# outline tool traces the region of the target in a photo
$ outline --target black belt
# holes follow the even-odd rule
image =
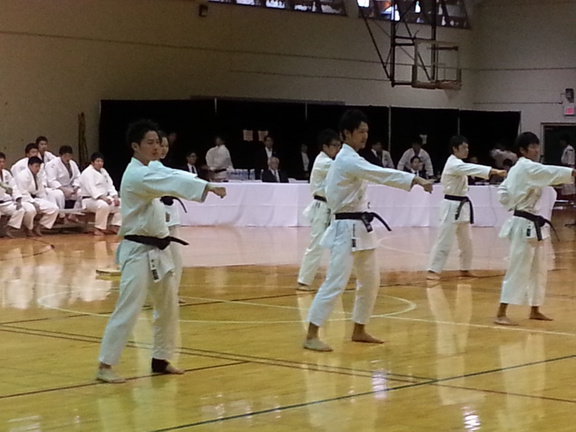
[[[160,200],[164,205],[168,206],[172,206],[174,202],[174,200],[178,201],[182,207],[185,213],[187,213],[187,210],[185,206],[181,200],[179,198],[170,196],[163,196],[165,197],[161,197]]]
[[[342,213],[335,213],[335,220],[361,220],[364,224],[368,232],[371,232],[373,229],[371,223],[374,218],[378,219],[386,228],[389,232],[391,229],[384,219],[375,212],[347,212]]]
[[[470,205],[470,223],[474,224],[474,214],[473,205],[470,199],[466,196],[444,195],[444,199],[452,201],[459,201],[460,203],[457,209],[455,217],[455,220],[458,220],[460,216],[463,206],[467,203],[471,204]]]
[[[148,236],[136,235],[125,235],[124,239],[134,242],[146,245],[155,247],[161,250],[163,250],[167,248],[171,242],[175,242],[186,246],[190,244],[178,238],[167,236],[169,237],[160,238]]]
[[[512,216],[515,216],[523,218],[533,222],[535,227],[536,232],[538,241],[542,241],[542,236],[541,229],[544,225],[548,224],[552,229],[558,238],[558,235],[554,227],[551,222],[547,219],[539,215],[535,215],[531,213],[524,211],[519,210],[515,210]]]
[[[313,199],[323,202],[327,203],[325,202],[327,202],[326,198],[318,195],[314,195]]]

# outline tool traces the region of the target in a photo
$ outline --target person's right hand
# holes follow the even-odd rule
[[[433,189],[433,181],[426,180],[420,177],[415,177],[415,183],[422,187],[426,192],[431,193]]]
[[[213,193],[221,198],[224,198],[226,195],[226,188],[224,187],[217,186],[210,184],[208,186],[208,191]]]

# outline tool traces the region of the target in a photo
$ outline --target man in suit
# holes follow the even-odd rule
[[[189,151],[186,156],[186,160],[187,162],[185,168],[184,166],[184,170],[190,173],[198,175],[199,171],[197,167],[196,168],[196,163],[198,158],[196,152],[192,151]]]
[[[372,145],[370,149],[363,149],[360,155],[369,162],[375,165],[386,168],[394,168],[394,164],[392,160],[391,156],[389,152],[383,149],[383,144],[379,141],[375,141]]]
[[[255,157],[255,175],[256,179],[260,179],[261,173],[267,169],[270,158],[274,157],[278,158],[278,153],[274,146],[274,139],[269,135],[265,137],[264,144],[264,148],[257,151]]]
[[[288,178],[286,174],[283,170],[279,170],[279,159],[276,157],[271,157],[268,163],[268,168],[262,172],[262,182],[279,183],[288,183]]]
[[[428,179],[428,176],[426,171],[423,166],[422,160],[417,156],[415,156],[411,158],[410,163],[410,167],[405,169],[405,171],[416,175],[422,178],[427,179]]]

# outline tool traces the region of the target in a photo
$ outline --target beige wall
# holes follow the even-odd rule
[[[201,18],[197,16],[197,3],[183,0],[2,0],[0,20],[0,146],[13,160],[21,156],[23,145],[41,133],[51,138],[52,150],[63,144],[77,145],[77,114],[85,111],[87,118],[87,138],[91,149],[96,148],[100,99],[185,99],[194,95],[224,96],[321,101],[341,101],[358,104],[431,107],[471,107],[474,73],[465,71],[463,88],[460,92],[437,90],[417,90],[404,87],[392,88],[386,80],[362,21],[354,17],[328,16],[209,3],[209,17]],[[440,38],[458,40],[461,45],[463,65],[469,69],[472,61],[472,31],[443,30]],[[387,53],[388,46],[384,34],[376,29],[383,52]]]
[[[477,73],[474,108],[485,110],[518,110],[522,112],[522,129],[541,134],[541,124],[547,122],[565,122],[576,123],[576,117],[564,117],[561,102],[565,88],[576,88],[576,2],[567,0],[485,0],[475,11],[476,26],[474,32]]]

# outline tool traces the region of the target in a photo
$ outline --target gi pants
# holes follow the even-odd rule
[[[471,233],[469,209],[469,204],[464,205],[458,220],[455,220],[456,211],[460,203],[455,201],[443,200],[441,206],[441,218],[438,235],[432,249],[428,269],[436,273],[440,273],[443,269],[447,260],[455,238],[457,239],[460,252],[460,271],[467,271],[471,269],[473,252],[473,247],[471,239]]]
[[[311,232],[310,243],[304,254],[301,265],[298,277],[298,283],[306,285],[312,284],[319,267],[323,249],[320,243],[325,232],[330,223],[330,212],[326,203],[315,199],[305,211],[304,214],[308,216],[311,222]]]
[[[547,279],[547,264],[545,256],[545,240],[539,241],[535,237],[535,231],[533,222],[517,217],[512,217],[502,228],[501,237],[508,237],[510,242],[509,265],[502,284],[501,303],[520,305],[541,306],[544,301]],[[542,227],[543,238],[549,237],[548,227]]]
[[[26,224],[24,225],[28,228],[33,227],[33,220],[36,213],[34,207],[29,203],[22,203],[22,207],[18,209],[13,201],[7,201],[0,204],[0,214],[3,215],[9,216],[8,226],[16,229],[20,229],[23,221],[25,219]]]
[[[158,281],[154,282],[153,273],[150,266],[149,255],[155,248],[129,241],[123,239],[117,251],[117,260],[121,267],[122,272],[119,297],[103,336],[99,358],[100,362],[111,365],[117,364],[124,348],[134,328],[148,294],[150,294],[154,309],[153,334],[153,358],[167,360],[172,358],[176,348],[179,315],[177,292],[173,271],[169,271]],[[163,252],[171,253],[169,248]]]
[[[308,322],[321,327],[328,318],[335,306],[339,296],[343,293],[353,270],[357,278],[357,284],[355,302],[352,317],[353,322],[360,324],[367,324],[372,313],[380,284],[380,275],[378,265],[376,261],[374,232],[368,233],[361,221],[347,220],[334,220],[323,237],[321,244],[325,247],[329,245],[331,250],[330,261],[326,279],[319,289],[311,305],[308,316]]]
[[[110,225],[121,226],[121,219],[120,206],[109,205],[109,204],[102,200],[95,200],[91,198],[84,198],[82,201],[83,208],[90,212],[95,213],[95,227],[98,229],[103,231],[107,229],[108,225],[108,218],[111,212],[113,215]]]
[[[174,265],[174,283],[176,287],[176,291],[178,292],[182,278],[183,268],[181,249],[184,246],[176,242],[172,242],[169,247],[170,247],[172,253],[172,257]],[[170,236],[177,238],[179,238],[179,225],[169,226]]]
[[[45,198],[34,198],[33,200],[34,204],[38,207],[39,211],[37,213],[41,213],[41,217],[39,223],[47,229],[51,229],[55,222],[58,216],[58,209],[57,205]]]

